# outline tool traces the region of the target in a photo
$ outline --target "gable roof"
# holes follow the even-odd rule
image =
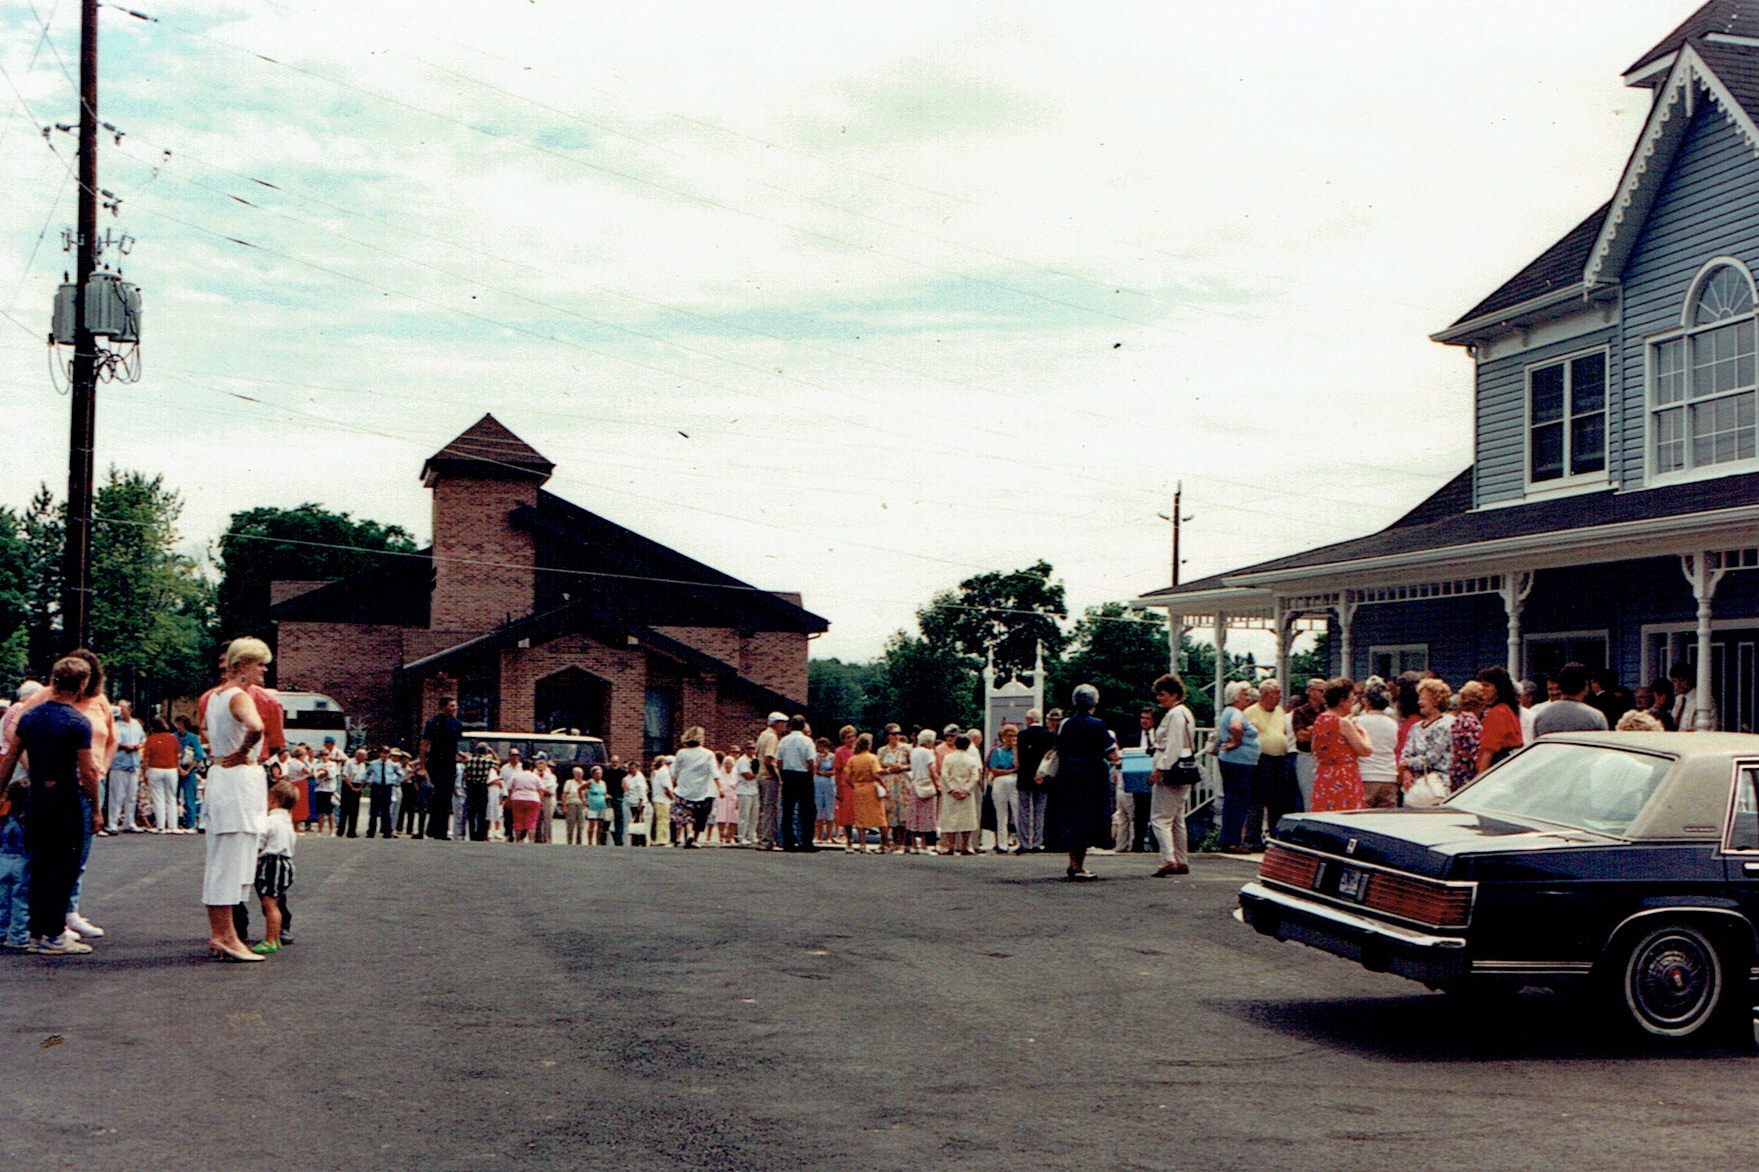
[[[523,640],[534,646],[573,632],[597,632],[602,638],[632,635],[641,643],[701,673],[714,676],[728,690],[753,702],[759,708],[795,710],[804,704],[806,697],[789,697],[742,675],[737,667],[645,625],[629,626],[617,616],[605,612],[594,599],[570,604],[506,623],[492,632],[474,637],[412,661],[399,669],[400,674],[424,676],[480,655],[518,646]]]
[[[1693,120],[1697,87],[1702,85],[1713,104],[1739,128],[1752,146],[1759,147],[1759,126],[1752,111],[1759,108],[1759,78],[1754,75],[1751,49],[1690,39],[1680,46],[1665,83],[1658,92],[1643,131],[1633,149],[1617,191],[1587,261],[1581,281],[1587,286],[1617,282],[1635,247],[1648,214],[1663,187],[1670,166]]]
[[[431,488],[436,479],[446,475],[464,475],[495,479],[534,479],[539,483],[546,482],[554,469],[553,464],[502,424],[491,414],[487,414],[424,462],[421,474],[423,484]]]
[[[795,598],[753,586],[546,491],[540,489],[536,507],[521,506],[512,511],[511,522],[539,536],[539,576],[547,570],[561,578],[584,571],[592,590],[605,600],[617,599],[629,612],[646,611],[649,621],[672,626],[675,620],[651,618],[669,603],[685,612],[740,613],[741,620],[726,625],[815,633],[828,630],[829,621],[805,609]],[[614,572],[605,564],[615,558]],[[675,625],[697,625],[679,621]]]
[[[1630,85],[1648,84],[1642,77],[1664,64],[1666,58],[1676,53],[1687,41],[1717,35],[1728,35],[1759,38],[1759,0],[1709,0],[1623,72]]]

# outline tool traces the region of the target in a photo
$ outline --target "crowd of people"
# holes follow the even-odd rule
[[[1566,664],[1539,687],[1491,666],[1456,690],[1433,673],[1408,673],[1393,680],[1314,679],[1286,703],[1278,680],[1228,683],[1213,736],[1202,738],[1176,674],[1153,681],[1156,707],[1141,709],[1138,729],[1122,741],[1096,714],[1100,696],[1089,684],[1074,689],[1071,713],[1030,711],[986,749],[981,729],[884,727],[877,735],[845,725],[835,739],[813,736],[804,716],[772,712],[756,739],[711,750],[702,727],[686,729],[676,752],[641,761],[552,762],[544,751],[498,757],[487,742],[469,743],[452,698],[425,724],[416,754],[391,745],[345,753],[331,736],[318,748],[287,744],[281,703],[262,683],[270,649],[253,638],[228,645],[221,683],[199,698],[193,717],[137,719],[127,701],[109,704],[99,657],[82,649],[56,663],[48,685],[27,681],[0,720],[0,946],[50,955],[82,955],[104,931],[80,912],[81,885],[93,838],[130,833],[205,834],[209,946],[215,958],[257,962],[291,944],[294,845],[305,832],[357,838],[364,804],[367,836],[551,844],[560,819],[565,845],[648,847],[744,846],[766,851],[940,855],[1068,853],[1067,879],[1093,879],[1085,861],[1094,849],[1158,851],[1157,877],[1189,872],[1187,813],[1202,753],[1213,753],[1221,781],[1220,851],[1255,853],[1285,813],[1435,804],[1514,750],[1544,734],[1596,729],[1663,730],[1695,727],[1699,710],[1687,667],[1634,692],[1576,663]],[[1145,749],[1151,764],[1143,794],[1126,789],[1120,748]],[[261,902],[266,931],[255,945],[247,944],[251,896]]]
[[[1345,677],[1307,680],[1304,695],[1284,703],[1279,680],[1227,684],[1213,741],[1224,792],[1219,848],[1226,853],[1256,853],[1284,813],[1434,805],[1518,748],[1545,734],[1602,730],[1669,731],[1695,728],[1698,710],[1691,669],[1678,664],[1668,677],[1631,691],[1620,686],[1614,676],[1571,661],[1540,683],[1513,680],[1505,667],[1488,667],[1456,689],[1433,672],[1408,672],[1391,681],[1372,676],[1360,683]]]

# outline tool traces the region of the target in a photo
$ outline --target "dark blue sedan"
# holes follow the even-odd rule
[[[1435,808],[1300,814],[1280,821],[1256,880],[1240,891],[1241,918],[1264,935],[1307,945],[1449,991],[1536,986],[1596,989],[1641,1032],[1672,1040],[1698,1035],[1720,1020],[1747,1020],[1759,971],[1759,736],[1728,734],[1597,733],[1545,738],[1517,753]]]

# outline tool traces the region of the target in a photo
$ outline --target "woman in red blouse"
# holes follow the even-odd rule
[[[1507,670],[1499,665],[1482,669],[1477,679],[1491,691],[1487,707],[1481,717],[1482,731],[1478,754],[1478,774],[1482,773],[1524,744],[1519,715],[1519,693]]]

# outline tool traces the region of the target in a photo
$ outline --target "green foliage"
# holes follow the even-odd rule
[[[938,647],[954,649],[981,669],[987,655],[993,651],[997,671],[1004,674],[1033,668],[1041,641],[1047,661],[1057,659],[1067,641],[1060,622],[1067,618],[1064,586],[1052,580],[1053,566],[1042,560],[1027,567],[1007,573],[993,572],[976,575],[961,582],[957,591],[938,594],[917,616],[923,638]]]
[[[808,716],[814,730],[821,736],[845,724],[854,724],[859,730],[876,732],[891,718],[885,711],[882,692],[885,686],[885,673],[882,663],[847,663],[835,658],[810,660],[809,665],[808,694]]]
[[[11,509],[0,509],[0,687],[11,692],[25,675],[30,607],[27,577],[30,551],[22,536],[22,521]]]
[[[175,526],[183,508],[180,495],[164,486],[162,478],[112,469],[95,494],[92,560],[91,646],[104,660],[116,695],[153,700],[196,688],[208,673],[212,656],[213,588],[192,559],[174,550],[178,537]]]
[[[25,588],[28,612],[26,623],[25,654],[28,668],[43,679],[59,652],[60,600],[64,554],[64,528],[65,506],[57,502],[47,485],[41,485],[23,514],[18,515],[19,533],[26,547]]]
[[[1086,682],[1100,690],[1101,712],[1114,729],[1133,728],[1138,708],[1153,704],[1152,681],[1167,671],[1169,664],[1167,629],[1165,619],[1116,602],[1088,608],[1071,632],[1068,655],[1047,672],[1046,703],[1067,709],[1072,688]]]
[[[879,710],[911,732],[924,727],[939,728],[952,721],[971,727],[982,717],[978,701],[979,675],[968,659],[950,647],[898,631],[888,643],[880,664],[883,682],[879,692]]]
[[[381,552],[409,553],[416,550],[412,536],[403,528],[370,520],[355,521],[346,513],[331,512],[312,502],[292,509],[261,507],[234,513],[218,544],[218,565],[221,576],[217,593],[218,631],[223,639],[247,635],[270,638],[270,583],[274,580],[331,580],[356,574],[379,564]]]
[[[1289,661],[1290,681],[1284,681],[1285,688],[1297,694],[1301,689],[1297,687],[1297,683],[1303,687],[1309,678],[1331,678],[1331,637],[1329,631],[1319,633],[1310,649],[1291,655]]]

